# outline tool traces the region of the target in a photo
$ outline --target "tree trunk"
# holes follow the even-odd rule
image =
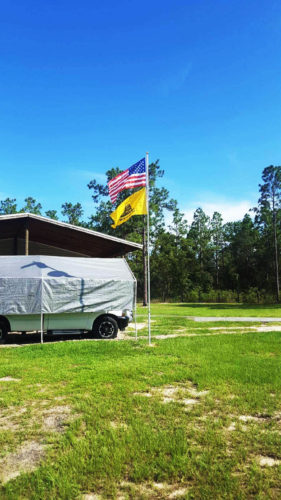
[[[279,279],[279,272],[278,253],[277,237],[276,222],[276,214],[275,209],[273,215],[274,235],[274,239],[275,259],[275,263],[276,283],[276,297],[278,303],[279,301],[280,294]]]
[[[143,293],[143,306],[147,306],[147,244],[146,231],[145,216],[143,216],[143,265],[143,282],[144,286]]]
[[[216,275],[216,288],[218,291],[219,285],[219,274],[218,257],[218,250],[216,250],[215,253],[215,259]]]

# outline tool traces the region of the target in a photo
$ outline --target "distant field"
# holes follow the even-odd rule
[[[153,346],[149,347],[146,340],[132,341],[73,341],[0,349],[0,477],[3,483],[0,487],[0,498],[5,500],[38,499],[87,500],[91,498],[157,499],[194,498],[206,499],[281,498],[281,457],[280,444],[281,422],[281,332],[252,332],[246,324],[236,324],[196,323],[181,317],[167,319],[154,317],[153,330],[167,334],[170,329],[197,334],[192,337],[153,340]],[[179,306],[173,304],[165,309],[176,311]],[[157,312],[164,311],[163,306],[153,305]],[[224,335],[224,328],[228,327],[228,334]]]
[[[280,317],[281,321],[281,304],[265,305],[234,304],[221,304],[217,303],[213,304],[189,303],[151,303],[151,310],[153,315],[163,314],[165,311],[165,315],[190,316],[222,316],[227,317],[231,316],[240,317]],[[138,306],[138,314],[146,314],[146,309],[140,303]]]

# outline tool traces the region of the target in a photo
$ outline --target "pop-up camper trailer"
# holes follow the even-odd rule
[[[80,332],[87,330],[101,338],[107,339],[116,337],[118,329],[124,330],[131,318],[134,305],[136,290],[136,280],[128,265],[124,259],[114,258],[110,259],[45,256],[36,256],[0,256],[0,342],[5,342],[8,332],[43,331],[50,334]]]

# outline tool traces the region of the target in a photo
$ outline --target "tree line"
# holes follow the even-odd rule
[[[179,208],[177,201],[171,197],[167,188],[158,186],[164,172],[157,161],[149,165],[150,187],[150,216],[151,236],[150,249],[151,261],[151,294],[153,299],[182,301],[247,302],[258,303],[280,301],[279,269],[280,265],[281,230],[281,166],[267,166],[262,173],[262,181],[259,187],[260,196],[255,207],[240,220],[223,224],[222,215],[216,210],[210,218],[200,207],[194,212],[193,219],[189,225]],[[56,210],[49,210],[43,213],[42,205],[32,197],[26,197],[23,207],[19,208],[15,198],[8,198],[0,202],[0,214],[27,212],[43,215],[57,220],[62,218],[67,222],[145,244],[143,252],[134,252],[128,255],[130,265],[138,280],[138,295],[145,303],[147,299],[145,292],[146,288],[145,276],[146,262],[146,231],[145,216],[136,216],[115,229],[111,228],[112,221],[109,214],[134,191],[128,190],[121,192],[115,204],[109,201],[107,184],[100,184],[95,178],[88,183],[93,202],[93,213],[87,220],[83,219],[84,212],[81,203],[63,202],[60,216]],[[122,171],[118,168],[112,168],[106,172],[107,182]]]

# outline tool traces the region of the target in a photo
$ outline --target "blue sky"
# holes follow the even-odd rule
[[[101,180],[106,170],[114,166],[126,168],[149,152],[151,161],[158,159],[165,172],[163,182],[191,222],[192,211],[200,205],[209,213],[217,209],[222,212],[226,220],[234,220],[243,216],[249,207],[256,204],[263,167],[281,164],[281,3],[274,0],[161,0],[75,1],[71,0],[19,1],[4,0],[1,4],[0,31],[0,108],[1,130],[0,138],[1,198],[16,197],[20,206],[27,195],[41,200],[44,209],[59,208],[64,201],[81,202],[87,216],[94,210],[87,184],[94,176]]]

